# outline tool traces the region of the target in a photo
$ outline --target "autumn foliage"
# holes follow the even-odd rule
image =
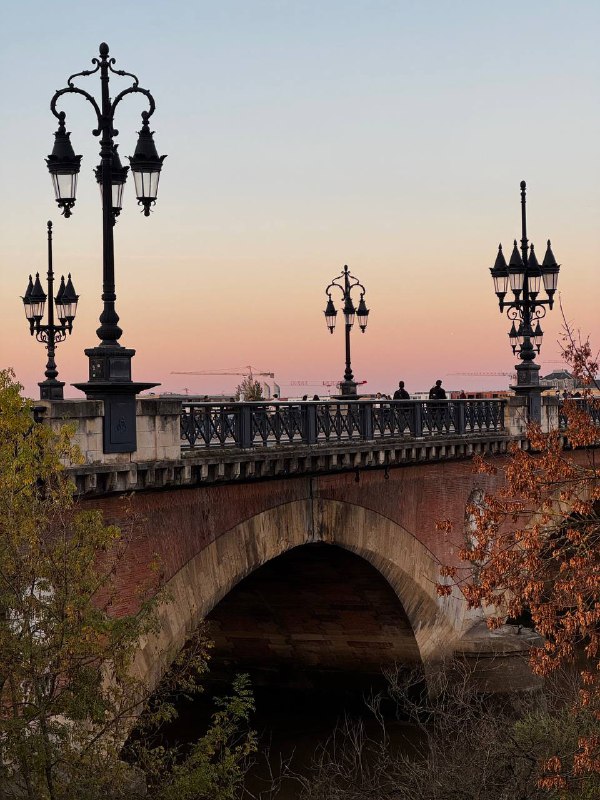
[[[600,449],[600,402],[595,393],[598,366],[588,342],[579,340],[566,325],[563,353],[575,376],[586,385],[581,400],[566,400],[561,409],[565,424],[559,429],[543,432],[539,426],[529,425],[530,450],[526,451],[513,444],[507,461],[499,468],[477,457],[474,469],[480,473],[497,474],[503,479],[502,488],[466,508],[472,526],[460,553],[461,566],[444,566],[440,572],[445,579],[437,588],[441,595],[448,594],[458,585],[470,607],[484,608],[490,627],[501,626],[509,618],[518,619],[528,615],[534,628],[544,638],[544,645],[530,650],[531,670],[543,677],[574,665],[580,672],[581,688],[575,713],[582,713],[592,721],[592,733],[588,728],[579,740],[579,748],[569,765],[556,756],[541,764],[540,787],[565,792],[584,774],[600,774]],[[439,528],[448,531],[448,523],[440,523]]]
[[[0,370],[0,799],[5,800],[123,800],[232,800],[242,783],[248,755],[255,750],[255,739],[246,726],[254,703],[246,675],[236,677],[230,695],[221,700],[204,733],[185,750],[157,743],[157,731],[177,717],[176,699],[202,692],[201,678],[207,669],[208,646],[201,629],[195,632],[155,689],[138,677],[133,667],[141,639],[158,631],[158,610],[166,595],[155,591],[157,579],[138,587],[140,609],[136,615],[113,614],[120,588],[114,578],[120,560],[136,532],[124,499],[121,529],[105,524],[101,512],[85,510],[78,503],[62,462],[76,463],[80,457],[67,427],[56,435],[48,426],[34,422],[31,403],[20,396],[21,388],[10,370]]]

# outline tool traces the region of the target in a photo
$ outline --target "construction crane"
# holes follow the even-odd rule
[[[239,368],[234,368],[231,370],[195,371],[171,371],[171,374],[180,375],[203,376],[215,375],[218,376],[237,376],[248,377],[253,381],[255,376],[266,377],[274,379],[275,375],[274,372],[259,371],[258,369],[250,366]]]
[[[285,386],[297,386],[316,387],[318,386],[333,387],[338,385],[340,381],[338,380],[317,380],[313,381],[309,380],[292,380]]]
[[[490,371],[488,372],[460,372],[450,373],[447,375],[454,376],[499,376],[508,377],[515,382],[517,380],[517,376],[516,372],[494,372]]]

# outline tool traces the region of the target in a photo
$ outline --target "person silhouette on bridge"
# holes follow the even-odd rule
[[[399,388],[395,392],[393,396],[393,400],[403,400],[410,399],[410,395],[406,390],[404,381],[399,381]]]
[[[447,399],[446,393],[442,386],[442,380],[438,379],[433,387],[429,390],[429,399],[436,400],[443,400]]]
[[[435,403],[429,405],[427,410],[428,410],[431,420],[431,429],[432,431],[434,426],[438,431],[442,431],[446,415],[448,410]],[[439,378],[429,392],[429,400],[446,400],[447,396],[445,391],[442,386],[442,382]]]

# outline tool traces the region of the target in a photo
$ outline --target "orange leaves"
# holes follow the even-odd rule
[[[457,568],[450,566],[442,566],[440,569],[440,575],[443,577],[448,577],[455,578],[457,574]]]
[[[574,773],[577,775],[588,773],[600,774],[600,735],[595,734],[579,740],[578,745],[580,750],[575,754],[574,761]]]
[[[527,611],[537,632],[545,638],[543,647],[530,649],[530,666],[539,676],[549,676],[563,666],[576,663],[583,667],[579,703],[600,721],[600,460],[597,448],[600,444],[600,426],[594,422],[590,410],[600,406],[600,402],[589,395],[580,403],[567,401],[562,408],[568,427],[545,433],[538,427],[530,426],[527,434],[532,449],[526,452],[513,442],[506,462],[500,470],[477,456],[474,460],[475,472],[504,477],[502,488],[465,508],[469,527],[464,545],[457,552],[464,567],[443,567],[439,574],[445,583],[437,587],[439,596],[448,596],[457,585],[471,608],[497,609],[487,622],[491,628],[503,624],[508,616],[515,618]],[[578,753],[567,765],[555,756],[543,762],[539,786],[549,790],[564,790],[575,775],[600,771],[600,736],[590,735],[580,740]],[[598,367],[588,344],[571,337],[564,349],[575,374],[593,381]],[[437,529],[449,533],[452,527],[447,520],[437,524]]]
[[[452,522],[448,519],[443,520],[436,522],[436,530],[445,533],[450,533],[453,527]]]
[[[484,460],[480,455],[473,455],[473,471],[477,473],[492,475],[497,475],[497,468]]]
[[[560,774],[563,768],[561,759],[556,756],[553,756],[541,762],[540,766],[543,776],[539,779],[538,784],[539,788],[545,789],[551,791],[559,790],[567,788],[567,779]]]

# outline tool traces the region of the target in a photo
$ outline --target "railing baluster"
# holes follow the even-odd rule
[[[464,402],[459,400],[455,405],[455,432],[459,435],[463,435],[465,432],[465,409]]]
[[[253,437],[252,424],[253,420],[252,415],[252,407],[247,404],[240,404],[238,411],[238,440],[236,443],[242,448],[250,448],[253,443]]]
[[[314,444],[317,440],[317,407],[312,403],[303,405],[301,409],[302,417],[302,425],[303,429],[302,434],[302,441],[307,444]]]
[[[374,438],[373,433],[373,407],[371,403],[361,403],[359,407],[360,419],[360,426],[361,438],[367,440],[371,440]]]
[[[412,433],[414,437],[421,438],[423,435],[423,404],[420,402],[415,402],[414,405],[413,412]]]

